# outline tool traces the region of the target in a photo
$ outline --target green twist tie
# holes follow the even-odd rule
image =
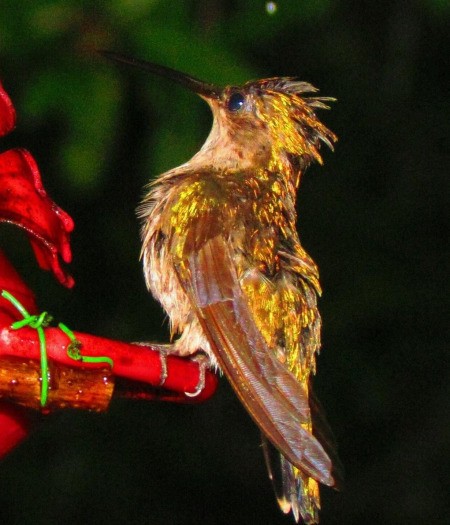
[[[69,337],[70,341],[69,345],[67,347],[67,354],[71,359],[85,363],[107,363],[113,368],[114,364],[113,360],[107,356],[82,356],[81,351],[82,343],[76,339],[74,332],[68,328],[65,324],[59,322],[58,327]]]
[[[46,406],[48,397],[49,383],[50,376],[48,368],[48,361],[44,328],[48,326],[53,319],[51,315],[44,311],[39,315],[30,315],[23,305],[11,294],[5,290],[2,290],[1,296],[8,300],[22,315],[24,319],[15,322],[11,324],[11,328],[15,330],[28,326],[37,330],[40,344],[41,378],[42,376],[40,403],[42,407]],[[87,356],[82,356],[81,351],[82,343],[76,339],[74,332],[61,322],[58,326],[68,337],[71,340],[67,347],[67,354],[71,359],[85,363],[106,363],[113,367],[114,363],[110,357],[106,356],[99,356],[95,357]]]
[[[42,407],[45,407],[47,402],[49,386],[49,376],[45,334],[43,328],[47,326],[51,322],[52,318],[47,312],[44,312],[39,315],[30,315],[23,305],[13,296],[5,290],[2,290],[1,295],[11,303],[22,315],[25,319],[11,323],[11,328],[15,330],[19,329],[25,326],[29,326],[37,330],[40,346],[41,378],[42,376],[40,403]]]

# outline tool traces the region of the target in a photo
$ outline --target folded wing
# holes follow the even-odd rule
[[[220,234],[196,245],[196,249],[185,252],[184,258],[175,262],[175,267],[182,286],[189,298],[220,365],[242,403],[265,435],[288,461],[316,480],[330,486],[334,485],[331,460],[320,443],[306,428],[311,416],[307,393],[291,372],[278,360],[267,344],[256,325],[240,286],[230,246],[224,236]]]

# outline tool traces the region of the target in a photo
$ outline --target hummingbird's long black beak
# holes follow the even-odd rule
[[[204,82],[200,80],[178,71],[165,66],[160,65],[150,62],[130,57],[110,51],[100,50],[99,53],[109,59],[117,62],[121,62],[169,79],[185,87],[203,97],[208,98],[219,98],[222,90],[222,88]]]

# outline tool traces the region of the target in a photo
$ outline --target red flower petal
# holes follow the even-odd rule
[[[14,406],[0,400],[0,459],[4,456],[28,436],[32,425],[32,418],[29,410],[22,407]]]
[[[30,314],[34,314],[38,312],[33,292],[27,286],[1,250],[0,251],[0,290],[6,290],[12,294],[26,309]],[[0,300],[0,326],[6,326],[17,320],[23,318],[17,310],[9,301],[4,300]]]
[[[38,262],[41,268],[47,270],[52,270],[59,282],[69,288],[73,286],[74,282],[71,276],[66,273],[61,266],[59,256],[68,264],[71,260],[71,253],[69,237],[69,233],[73,230],[74,224],[70,216],[55,204],[47,195],[43,187],[38,168],[32,156],[28,151],[21,149],[14,149],[0,154],[0,220],[13,223],[27,231]]]
[[[14,108],[12,102],[0,83],[0,137],[10,132],[14,128],[16,120],[16,113]]]

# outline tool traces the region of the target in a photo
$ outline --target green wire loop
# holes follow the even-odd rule
[[[37,330],[40,346],[41,380],[41,390],[40,403],[42,407],[46,406],[48,397],[49,383],[50,376],[49,375],[45,335],[43,327],[47,326],[51,320],[51,316],[44,312],[38,316],[36,315],[30,315],[23,305],[11,294],[3,289],[1,295],[6,299],[20,312],[25,319],[12,323],[11,328],[15,330],[19,329],[25,326],[29,326]]]
[[[71,340],[67,348],[67,352],[68,356],[74,360],[80,361],[84,363],[107,363],[113,368],[114,364],[113,360],[107,356],[82,356],[81,351],[82,343],[78,340],[76,338],[72,330],[70,330],[64,323],[59,323],[58,326],[68,337]]]
[[[50,375],[48,368],[48,361],[44,328],[48,326],[53,319],[51,315],[44,311],[39,315],[30,315],[23,305],[10,293],[2,289],[1,296],[9,301],[22,315],[23,319],[12,323],[11,328],[15,330],[28,326],[37,330],[40,346],[41,378],[42,376],[40,403],[42,407],[46,407],[48,396]],[[87,356],[82,356],[81,351],[82,343],[76,339],[74,332],[61,322],[58,326],[68,337],[70,341],[67,347],[67,354],[71,359],[85,363],[104,363],[108,364],[113,368],[114,364],[113,360],[107,356],[99,356],[95,357]]]

